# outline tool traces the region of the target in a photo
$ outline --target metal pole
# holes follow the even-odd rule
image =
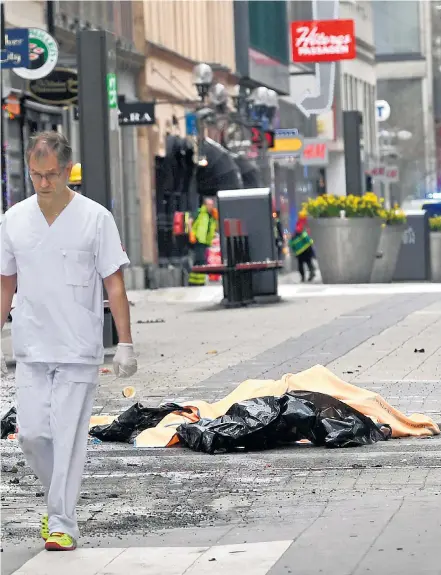
[[[1,194],[0,203],[1,215],[4,211],[3,200],[3,175],[6,171],[6,161],[4,149],[4,122],[3,99],[3,71],[0,65],[0,84],[1,106],[1,127],[0,125],[1,133],[1,190]],[[1,49],[3,50],[5,47],[5,24],[4,5],[3,0],[1,0],[0,7],[1,12],[0,16],[1,20],[1,34],[0,32],[1,40]]]
[[[47,32],[53,37],[55,37],[55,32],[54,11],[54,3],[52,0],[48,0],[46,3],[46,16]]]

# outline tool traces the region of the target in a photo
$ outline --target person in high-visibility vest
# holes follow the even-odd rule
[[[71,174],[69,180],[69,187],[78,193],[82,193],[82,168],[80,163],[76,163],[72,168]]]
[[[197,213],[191,225],[190,237],[190,241],[193,251],[193,265],[206,265],[207,250],[211,245],[215,236],[218,227],[218,223],[213,199],[207,198]],[[190,286],[200,286],[205,285],[206,279],[206,274],[190,272],[188,281]]]
[[[298,269],[301,277],[301,281],[305,283],[305,264],[309,270],[309,276],[308,281],[311,282],[315,279],[315,268],[313,262],[313,258],[314,254],[313,249],[313,239],[310,237],[306,228],[306,221],[303,219],[299,219],[296,225],[295,232],[290,241],[290,246],[296,257],[298,262]]]

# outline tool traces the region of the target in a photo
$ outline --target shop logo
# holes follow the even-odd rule
[[[294,62],[312,63],[325,62],[331,62],[341,60],[352,59],[356,58],[355,28],[354,30],[354,20],[319,20],[313,21],[291,22],[292,49],[292,58]]]
[[[78,76],[75,70],[56,67],[47,77],[28,81],[28,90],[34,99],[42,103],[52,105],[65,105],[78,102]]]
[[[26,68],[14,68],[13,71],[20,77],[29,80],[33,80],[43,78],[50,74],[54,69],[58,60],[59,51],[57,41],[49,34],[43,30],[35,28],[29,28],[29,66]]]

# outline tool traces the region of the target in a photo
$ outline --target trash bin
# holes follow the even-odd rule
[[[407,281],[411,282],[426,281],[430,281],[430,243],[429,214],[424,210],[406,210],[407,223],[403,232],[402,241],[393,281]]]

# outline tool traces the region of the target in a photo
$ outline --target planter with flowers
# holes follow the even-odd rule
[[[303,206],[303,213],[309,217],[309,224],[323,283],[330,284],[356,284],[369,283],[374,265],[382,229],[381,213],[383,209],[383,202],[374,193],[367,193],[363,196],[344,196],[324,195],[307,201]]]
[[[429,222],[430,228],[430,246],[431,268],[431,280],[434,282],[441,282],[441,216],[437,216],[430,218]]]
[[[371,280],[372,283],[390,283],[393,279],[401,247],[403,234],[405,230],[407,218],[403,210],[396,206],[392,209],[386,210],[381,210],[379,214],[383,221],[380,241],[372,273]]]

